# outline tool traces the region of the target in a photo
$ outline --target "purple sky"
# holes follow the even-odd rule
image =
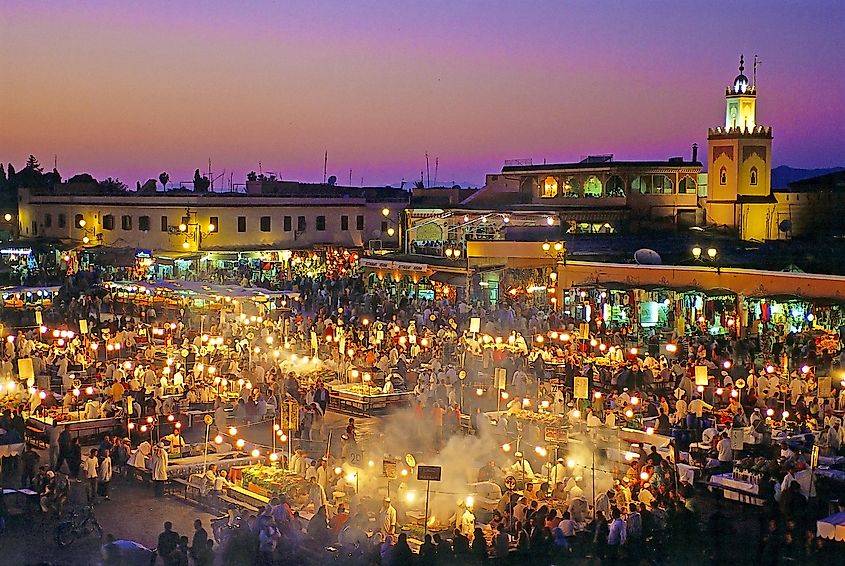
[[[739,53],[762,58],[758,76],[758,122],[774,127],[774,163],[802,167],[845,166],[845,3],[814,0],[709,1],[659,0],[440,1],[148,0],[141,2],[4,0],[0,16],[0,68],[5,83],[0,109],[0,161],[21,164],[31,152],[48,165],[56,154],[63,175],[87,171],[98,177],[118,176],[132,185],[168,170],[173,181],[189,180],[195,167],[205,170],[211,157],[215,173],[234,173],[235,183],[259,166],[293,180],[321,181],[324,150],[329,152],[329,172],[345,184],[352,168],[353,183],[384,184],[419,178],[426,152],[440,160],[439,182],[482,183],[484,173],[498,171],[506,158],[571,161],[591,153],[614,153],[618,159],[657,159],[689,154],[693,141],[705,146],[707,128],[724,123],[724,88],[735,77]]]

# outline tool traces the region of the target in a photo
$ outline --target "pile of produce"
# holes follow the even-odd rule
[[[515,416],[517,419],[549,425],[556,424],[559,422],[559,416],[549,413],[541,413],[520,409],[515,409],[511,408],[508,412],[510,415]]]
[[[379,387],[363,384],[347,384],[349,385],[337,386],[334,388],[339,391],[357,394],[357,395],[370,396],[382,394],[382,390]]]
[[[255,465],[244,469],[242,472],[242,487],[249,490],[250,484],[258,487],[263,494],[272,497],[282,494],[286,494],[303,486],[304,482],[303,478],[292,472],[279,468],[259,465]]]

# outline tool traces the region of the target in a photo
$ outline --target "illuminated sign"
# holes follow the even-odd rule
[[[0,254],[13,255],[30,255],[32,252],[31,248],[8,248],[0,250]]]

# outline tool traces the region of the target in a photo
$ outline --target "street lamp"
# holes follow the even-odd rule
[[[462,253],[461,249],[457,247],[450,247],[445,248],[444,252],[447,257],[451,259],[459,259]]]
[[[383,208],[381,212],[384,217],[386,217],[390,215],[390,211],[387,207]]]
[[[699,261],[703,262],[708,261],[715,265],[718,273],[720,270],[720,266],[716,265],[717,256],[719,255],[717,248],[711,246],[707,247],[706,251],[699,245],[694,245],[691,250],[692,255],[695,261]]]

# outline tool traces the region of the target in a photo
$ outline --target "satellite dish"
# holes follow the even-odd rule
[[[327,180],[327,184],[331,186],[335,186],[337,182],[337,177],[333,175],[331,176],[329,176]]]
[[[650,249],[644,248],[637,250],[634,254],[634,259],[637,264],[644,265],[662,265],[662,257],[655,251]]]
[[[790,232],[792,228],[792,224],[791,220],[787,219],[781,221],[778,225],[779,230],[783,232]]]

